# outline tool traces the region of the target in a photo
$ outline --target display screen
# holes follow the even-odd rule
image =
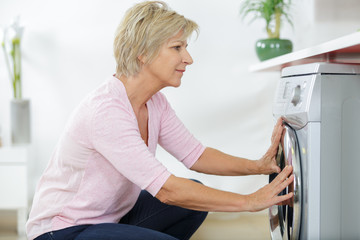
[[[290,83],[288,82],[286,82],[284,88],[283,95],[283,99],[286,99],[288,95],[289,89],[289,87]]]

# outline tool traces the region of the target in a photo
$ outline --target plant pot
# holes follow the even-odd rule
[[[270,39],[261,39],[256,42],[256,52],[259,59],[261,61],[267,60],[272,58],[286,54],[292,52],[293,46],[291,41],[286,39],[281,39],[274,38]]]
[[[11,102],[10,108],[11,114],[11,138],[12,144],[17,145],[22,144],[26,144],[30,143],[30,101],[28,100],[22,100],[13,99]]]

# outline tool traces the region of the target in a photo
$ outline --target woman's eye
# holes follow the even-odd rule
[[[181,49],[181,46],[174,46],[174,49],[178,51]]]

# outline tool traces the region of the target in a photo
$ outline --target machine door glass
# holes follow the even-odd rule
[[[272,239],[299,239],[301,218],[302,191],[301,176],[301,166],[299,146],[295,130],[293,129],[285,123],[285,130],[280,142],[277,157],[277,164],[282,169],[289,164],[293,166],[294,181],[285,189],[280,194],[281,196],[290,192],[294,192],[294,196],[288,205],[275,205],[269,208],[270,230]],[[269,176],[269,183],[278,175],[276,173]]]

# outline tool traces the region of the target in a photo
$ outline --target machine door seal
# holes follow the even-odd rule
[[[276,161],[279,167],[282,169],[288,165],[293,165],[294,181],[278,195],[283,195],[294,191],[294,196],[291,200],[289,205],[275,205],[270,207],[269,210],[270,230],[272,239],[299,239],[300,235],[301,219],[302,193],[302,182],[301,163],[298,140],[295,130],[291,128],[288,124],[284,123],[285,129],[280,142]],[[269,175],[269,183],[278,175],[276,173]]]

